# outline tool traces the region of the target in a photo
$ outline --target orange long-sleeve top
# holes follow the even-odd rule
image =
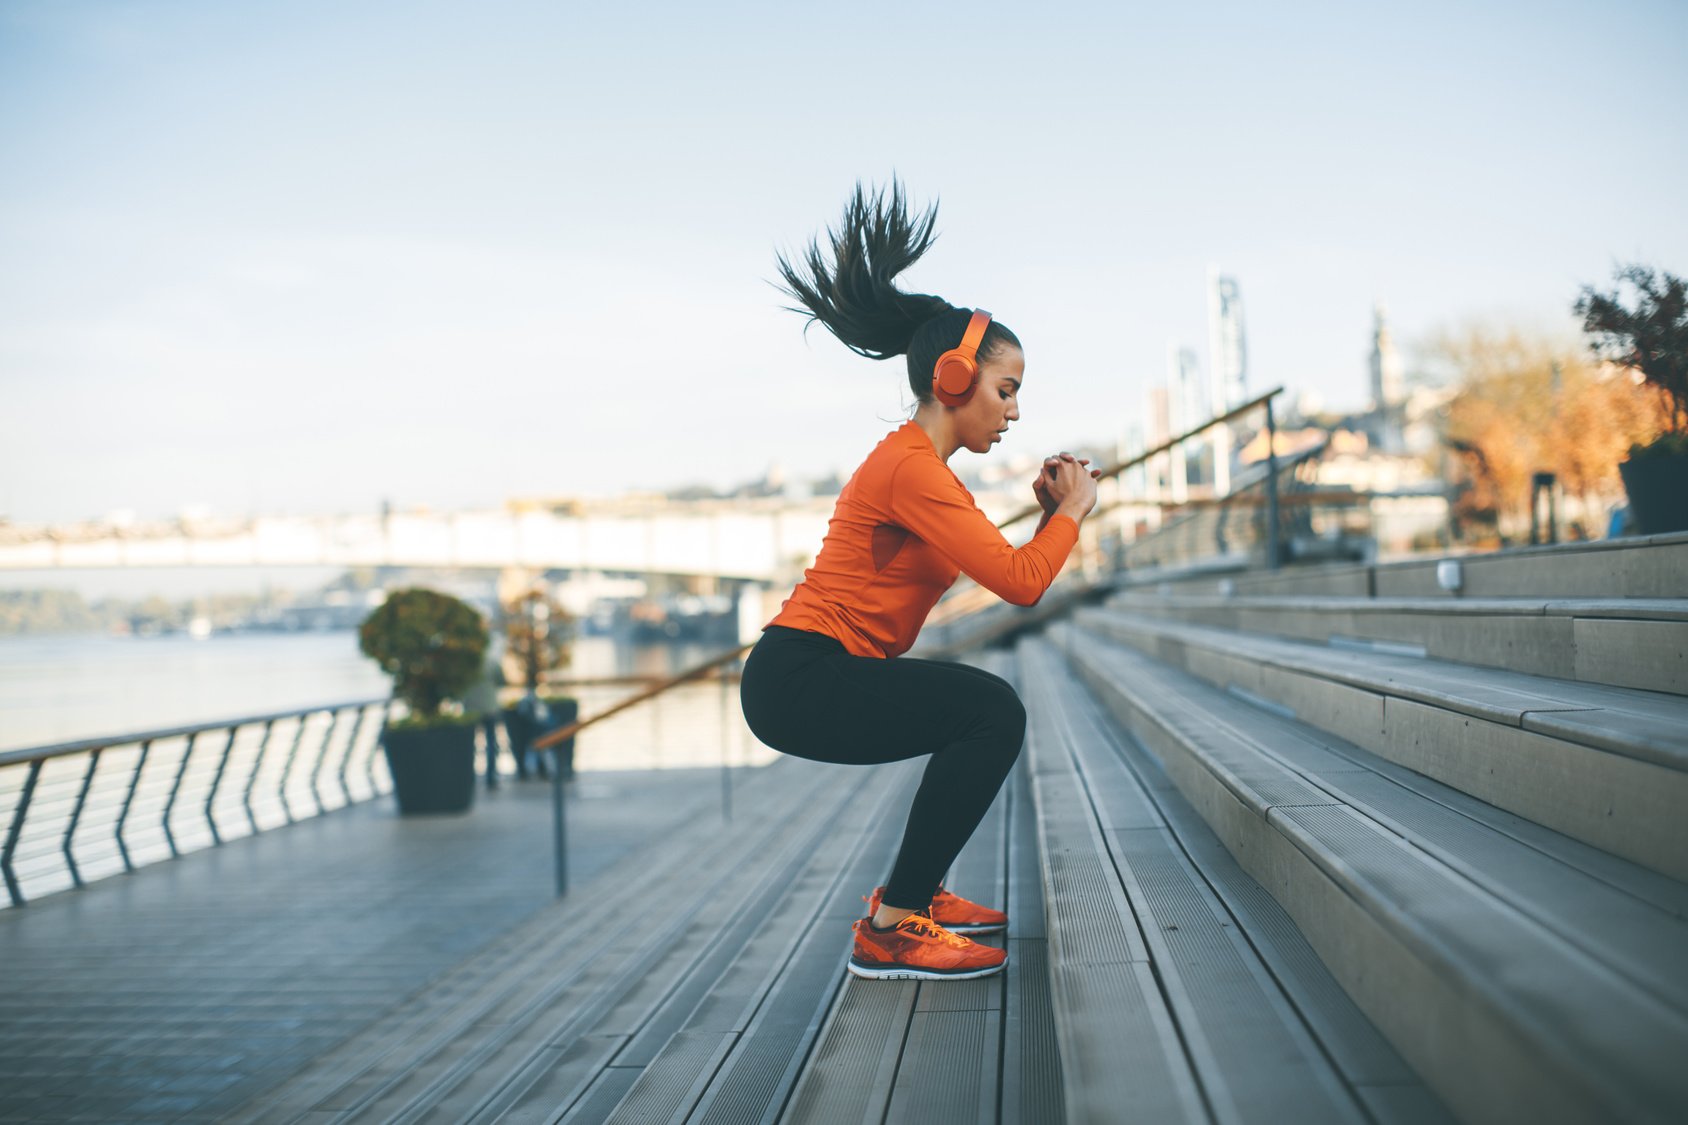
[[[819,554],[770,624],[820,633],[838,639],[851,654],[888,659],[911,648],[928,613],[962,572],[1012,604],[1032,605],[1047,591],[1078,539],[1078,523],[1063,514],[1048,518],[1031,540],[1017,549],[1010,545],[938,454],[924,430],[911,420],[892,432],[877,445],[841,491]]]

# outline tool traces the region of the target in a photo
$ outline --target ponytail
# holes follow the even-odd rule
[[[796,265],[779,253],[777,261],[785,292],[801,305],[787,307],[823,325],[847,347],[865,357],[881,361],[903,353],[908,356],[909,386],[919,401],[931,401],[932,368],[941,353],[958,345],[972,314],[936,296],[903,292],[894,285],[894,278],[920,258],[935,240],[936,203],[918,215],[911,215],[902,186],[893,178],[890,188],[866,192],[859,181],[838,227],[827,232],[833,263],[829,266],[818,239],[813,239]],[[1013,333],[993,320],[979,348],[980,359],[987,359],[1002,343],[1020,345]]]

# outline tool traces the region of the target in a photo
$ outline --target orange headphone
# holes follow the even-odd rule
[[[977,351],[992,317],[988,311],[978,309],[973,311],[970,321],[959,346],[943,353],[935,363],[933,371],[933,393],[940,402],[953,406],[963,405],[970,399],[979,374]]]

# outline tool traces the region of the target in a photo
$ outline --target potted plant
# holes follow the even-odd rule
[[[1665,272],[1634,265],[1616,271],[1620,289],[1603,295],[1586,286],[1575,306],[1597,354],[1636,372],[1660,395],[1667,419],[1664,432],[1653,443],[1632,445],[1628,459],[1619,466],[1638,529],[1643,535],[1688,530],[1688,282]],[[1638,292],[1634,308],[1624,305],[1622,287],[1625,282]]]
[[[420,587],[394,591],[360,626],[359,647],[394,678],[394,695],[405,703],[409,715],[386,725],[381,738],[402,814],[461,812],[471,807],[474,790],[474,739],[476,716],[446,709],[448,701],[458,699],[479,678],[489,637],[483,618],[473,607],[456,598]]]
[[[518,766],[518,777],[526,777],[528,749],[532,742],[546,732],[571,723],[578,717],[578,700],[563,694],[541,691],[546,674],[566,668],[571,658],[569,645],[573,635],[571,614],[537,585],[504,604],[500,609],[507,659],[516,665],[515,681],[521,683],[525,691],[520,701],[504,710],[505,725]],[[555,748],[562,773],[565,778],[573,774],[573,738]],[[534,765],[542,778],[550,774],[546,757],[541,756]]]

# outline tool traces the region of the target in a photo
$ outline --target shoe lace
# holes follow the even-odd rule
[[[928,910],[922,910],[905,918],[900,925],[922,936],[935,938],[952,947],[961,948],[971,944],[970,939],[952,932],[933,921]]]

